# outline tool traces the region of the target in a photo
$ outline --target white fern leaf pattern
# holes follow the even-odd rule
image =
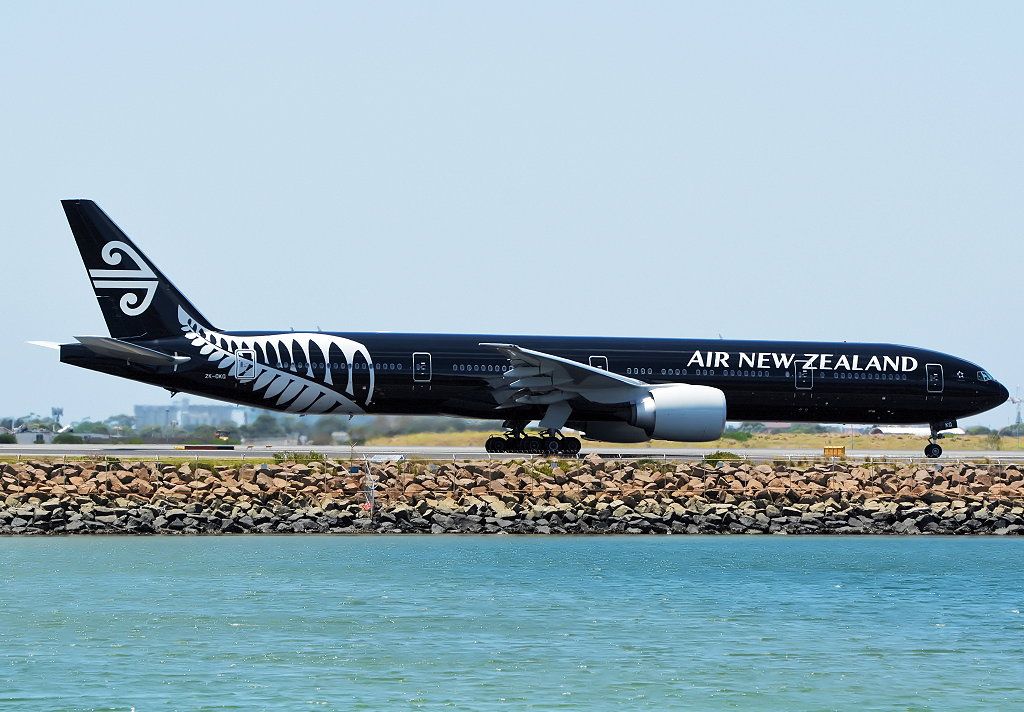
[[[231,369],[236,363],[235,352],[241,349],[252,350],[256,353],[254,378],[238,385],[251,387],[252,392],[268,402],[268,406],[289,412],[317,414],[336,413],[356,414],[365,412],[355,401],[354,368],[360,356],[365,363],[369,384],[362,402],[367,405],[371,402],[374,390],[375,372],[369,351],[363,344],[342,337],[317,333],[288,333],[243,337],[233,337],[203,328],[179,305],[178,316],[183,334],[200,353],[223,370]],[[347,366],[343,372],[346,379],[344,388],[333,383],[332,355],[341,358]],[[324,364],[314,370],[313,363]],[[298,371],[296,364],[302,365],[302,372]]]

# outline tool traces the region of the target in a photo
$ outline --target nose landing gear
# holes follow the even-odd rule
[[[924,449],[925,456],[932,459],[940,457],[943,451],[942,447],[935,441],[943,437],[941,431],[956,428],[958,423],[954,420],[937,423],[933,423],[929,424],[930,430],[929,444]]]

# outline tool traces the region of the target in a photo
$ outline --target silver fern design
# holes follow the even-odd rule
[[[247,370],[244,378],[238,378],[240,385],[249,385],[253,393],[272,403],[267,406],[289,412],[317,414],[335,413],[356,414],[365,412],[356,402],[355,366],[360,360],[367,365],[359,374],[368,376],[368,387],[362,401],[368,406],[373,397],[375,374],[370,353],[363,344],[342,337],[317,333],[288,333],[243,337],[235,337],[205,329],[179,305],[178,316],[182,331],[199,353],[219,368],[236,373],[237,352],[241,350],[253,351],[251,374],[248,359],[239,364]],[[345,370],[331,369],[331,363],[347,363]],[[314,370],[314,364],[325,364]],[[335,383],[334,378],[339,375],[339,382]]]

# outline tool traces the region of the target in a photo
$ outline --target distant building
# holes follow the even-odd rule
[[[20,445],[39,444],[49,444],[53,442],[54,433],[49,431],[41,430],[39,431],[26,431],[15,433],[16,443]]]
[[[200,425],[217,426],[225,424],[244,425],[251,421],[254,409],[236,405],[204,404],[193,404],[186,397],[166,405],[134,405],[135,430],[153,427],[164,428],[179,427],[185,429],[190,429]]]

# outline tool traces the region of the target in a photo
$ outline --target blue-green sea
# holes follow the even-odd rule
[[[643,537],[126,537],[0,538],[0,710],[290,710],[465,709],[606,710],[637,709],[751,710],[1023,710],[1024,695],[1024,539],[981,538]]]

